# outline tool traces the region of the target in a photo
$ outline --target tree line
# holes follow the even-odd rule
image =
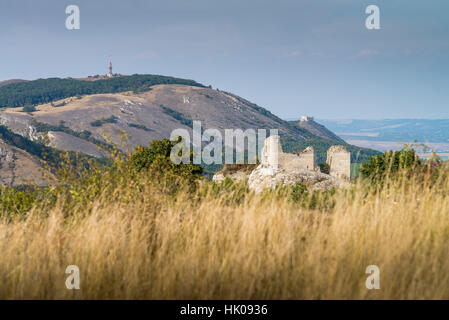
[[[135,75],[118,77],[93,81],[89,81],[72,79],[49,78],[17,83],[13,83],[0,87],[0,108],[15,107],[19,107],[27,105],[31,106],[48,103],[69,97],[93,94],[115,93],[129,91],[136,93],[143,92],[151,90],[151,86],[162,84],[180,84],[201,87],[205,86],[192,80],[156,75]]]

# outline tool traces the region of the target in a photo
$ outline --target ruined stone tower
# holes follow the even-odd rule
[[[338,179],[345,181],[350,181],[350,154],[344,146],[339,145],[337,146],[333,146],[328,149],[327,154],[327,159],[326,163],[330,166],[330,175]]]

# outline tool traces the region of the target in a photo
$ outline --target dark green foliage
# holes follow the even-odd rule
[[[320,170],[320,172],[327,174],[331,173],[330,172],[330,166],[326,163],[321,163],[319,164]]]
[[[402,170],[411,170],[421,166],[422,162],[416,154],[415,149],[405,148],[399,151],[388,151],[383,154],[372,157],[369,162],[363,163],[359,171],[365,179],[367,178],[374,182],[379,182],[387,176],[392,176]]]
[[[150,131],[152,130],[143,125],[139,124],[132,123],[128,123],[128,126],[131,127],[132,127],[146,131]]]
[[[35,112],[36,110],[36,108],[32,105],[26,105],[22,108],[22,112]]]
[[[99,127],[103,125],[103,121],[101,120],[96,120],[90,123],[90,125],[94,127]]]
[[[123,76],[93,81],[89,81],[70,79],[51,78],[10,84],[0,87],[0,108],[11,107],[19,107],[27,104],[34,105],[42,104],[70,97],[90,94],[115,93],[129,91],[141,92],[149,90],[151,86],[162,84],[181,84],[202,87],[204,86],[192,80],[182,79],[157,75],[134,75],[130,76]]]
[[[291,189],[291,199],[295,202],[299,202],[308,196],[308,192],[307,187],[303,184],[299,182],[292,186]]]
[[[193,181],[199,178],[203,171],[203,170],[200,166],[192,164],[193,154],[191,154],[191,164],[174,164],[171,160],[170,156],[172,149],[179,141],[173,142],[168,139],[163,139],[161,140],[155,140],[151,142],[149,147],[138,146],[132,154],[130,155],[129,160],[130,165],[139,172],[143,170],[153,170],[159,173],[175,175],[181,178]]]
[[[193,123],[192,120],[185,118],[182,113],[180,113],[161,104],[160,106],[165,114],[166,114],[177,120],[181,123],[189,127],[192,127]]]
[[[31,190],[19,190],[19,188],[16,188],[0,186],[0,217],[14,217],[12,216],[23,214],[29,211],[33,205],[36,199],[36,193]]]
[[[101,127],[103,124],[108,123],[116,123],[118,119],[116,116],[112,116],[108,118],[104,118],[96,120],[90,123],[91,126],[96,127]]]

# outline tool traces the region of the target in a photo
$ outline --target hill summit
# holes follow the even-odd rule
[[[309,116],[302,116],[300,120],[301,121],[296,122],[295,125],[308,131],[322,138],[340,142],[345,144],[344,140],[339,137],[331,131],[329,130],[324,126],[314,121],[314,118]]]

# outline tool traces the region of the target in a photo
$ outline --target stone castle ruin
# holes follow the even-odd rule
[[[261,164],[247,176],[250,189],[259,192],[266,188],[273,188],[280,184],[294,185],[297,183],[303,183],[312,190],[328,190],[337,187],[344,187],[349,183],[350,173],[350,154],[344,146],[334,146],[330,147],[327,153],[327,162],[330,167],[330,174],[322,173],[316,163],[316,155],[313,147],[308,147],[303,151],[295,154],[291,153],[283,153],[279,136],[275,135],[268,137],[265,141],[261,158]],[[214,181],[220,181],[225,179],[224,174],[218,173],[213,178]],[[237,180],[243,180],[246,176],[239,175]],[[233,175],[237,178],[236,174]]]
[[[338,145],[340,146],[333,146],[328,149],[327,154],[327,159],[326,163],[330,166],[330,175],[340,180],[345,180],[349,181],[350,177],[350,152],[348,152],[344,146]]]
[[[316,164],[316,159],[314,149],[313,147],[308,147],[303,151],[299,153],[295,154],[289,153],[283,153],[281,145],[279,136],[271,136],[265,140],[264,147],[262,151],[262,156],[261,161],[262,165],[269,167],[276,168],[282,167],[283,168],[290,171],[295,170],[303,170],[303,169],[315,171],[317,167]]]

